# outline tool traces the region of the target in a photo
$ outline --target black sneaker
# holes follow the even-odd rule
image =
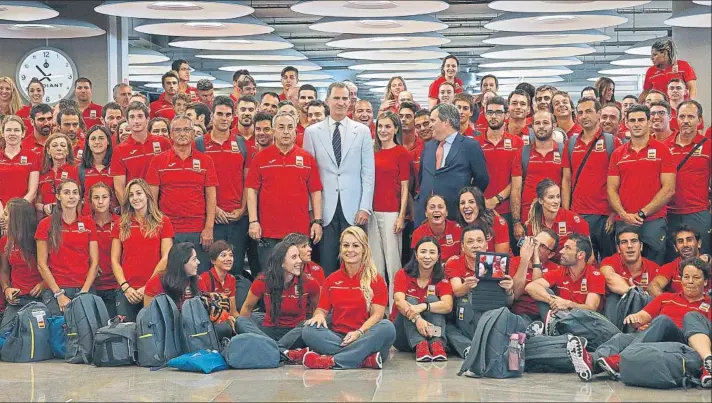
[[[567,353],[574,367],[575,371],[581,380],[586,381],[590,381],[592,377],[594,364],[591,354],[586,350],[582,341],[577,336],[572,336],[567,343]]]

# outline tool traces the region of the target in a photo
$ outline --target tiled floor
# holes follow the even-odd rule
[[[656,390],[627,387],[618,382],[599,378],[590,383],[581,383],[574,374],[525,374],[523,378],[505,380],[464,378],[456,375],[461,363],[457,358],[445,363],[416,364],[411,354],[394,353],[383,371],[369,370],[335,371],[307,370],[300,366],[286,366],[273,370],[225,371],[208,375],[180,372],[169,369],[154,371],[145,368],[129,367],[102,369],[90,366],[66,364],[60,361],[51,361],[32,364],[16,364],[0,363],[0,401],[215,401],[219,402],[238,401],[495,401],[598,401],[615,402],[638,401],[670,401],[711,402],[712,393],[708,390]]]

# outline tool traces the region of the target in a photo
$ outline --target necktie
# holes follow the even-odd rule
[[[445,141],[441,141],[438,146],[437,150],[436,151],[436,169],[440,169],[442,165],[444,152],[444,146],[446,142]]]
[[[340,132],[339,128],[340,124],[339,122],[335,122],[335,129],[332,138],[332,144],[335,157],[338,166],[340,166],[341,160],[341,139]]]

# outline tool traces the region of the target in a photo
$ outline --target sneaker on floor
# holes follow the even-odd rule
[[[425,339],[415,346],[416,362],[429,362],[433,360],[428,343]]]
[[[531,338],[537,336],[543,335],[544,331],[544,323],[541,321],[534,321],[527,326],[525,330],[525,335],[526,333],[527,338]]]
[[[704,358],[703,362],[702,373],[700,380],[702,388],[712,388],[712,355],[709,355]]]
[[[335,365],[333,356],[323,355],[319,355],[317,352],[310,351],[303,355],[303,365],[311,369],[331,369]]]
[[[620,372],[619,365],[620,359],[620,355],[613,355],[606,357],[602,357],[597,360],[598,365],[614,379],[618,379]]]
[[[586,349],[588,341],[587,340],[585,337],[575,336],[574,336],[571,334],[567,334],[567,337],[569,341],[574,337],[578,337],[581,342],[582,342],[584,350],[585,349]]]
[[[285,355],[288,359],[287,364],[292,365],[297,365],[302,363],[305,354],[310,351],[309,348],[301,348],[299,349],[285,350]]]
[[[544,320],[544,329],[543,331],[545,335],[552,336],[554,335],[554,312],[551,310],[549,310]]]
[[[446,351],[444,347],[440,341],[435,341],[431,344],[430,348],[432,355],[432,361],[447,361],[447,355]]]
[[[581,380],[586,381],[590,381],[593,373],[593,366],[594,366],[591,354],[587,352],[580,338],[573,336],[567,341],[567,353],[574,367],[575,371]]]
[[[382,369],[382,359],[381,354],[382,353],[378,352],[367,356],[362,363],[360,368]]]

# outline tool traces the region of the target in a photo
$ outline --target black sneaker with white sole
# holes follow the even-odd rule
[[[593,362],[591,354],[586,351],[583,341],[579,338],[575,336],[571,336],[567,343],[567,353],[574,367],[575,371],[581,380],[586,381],[590,381],[593,374]]]

